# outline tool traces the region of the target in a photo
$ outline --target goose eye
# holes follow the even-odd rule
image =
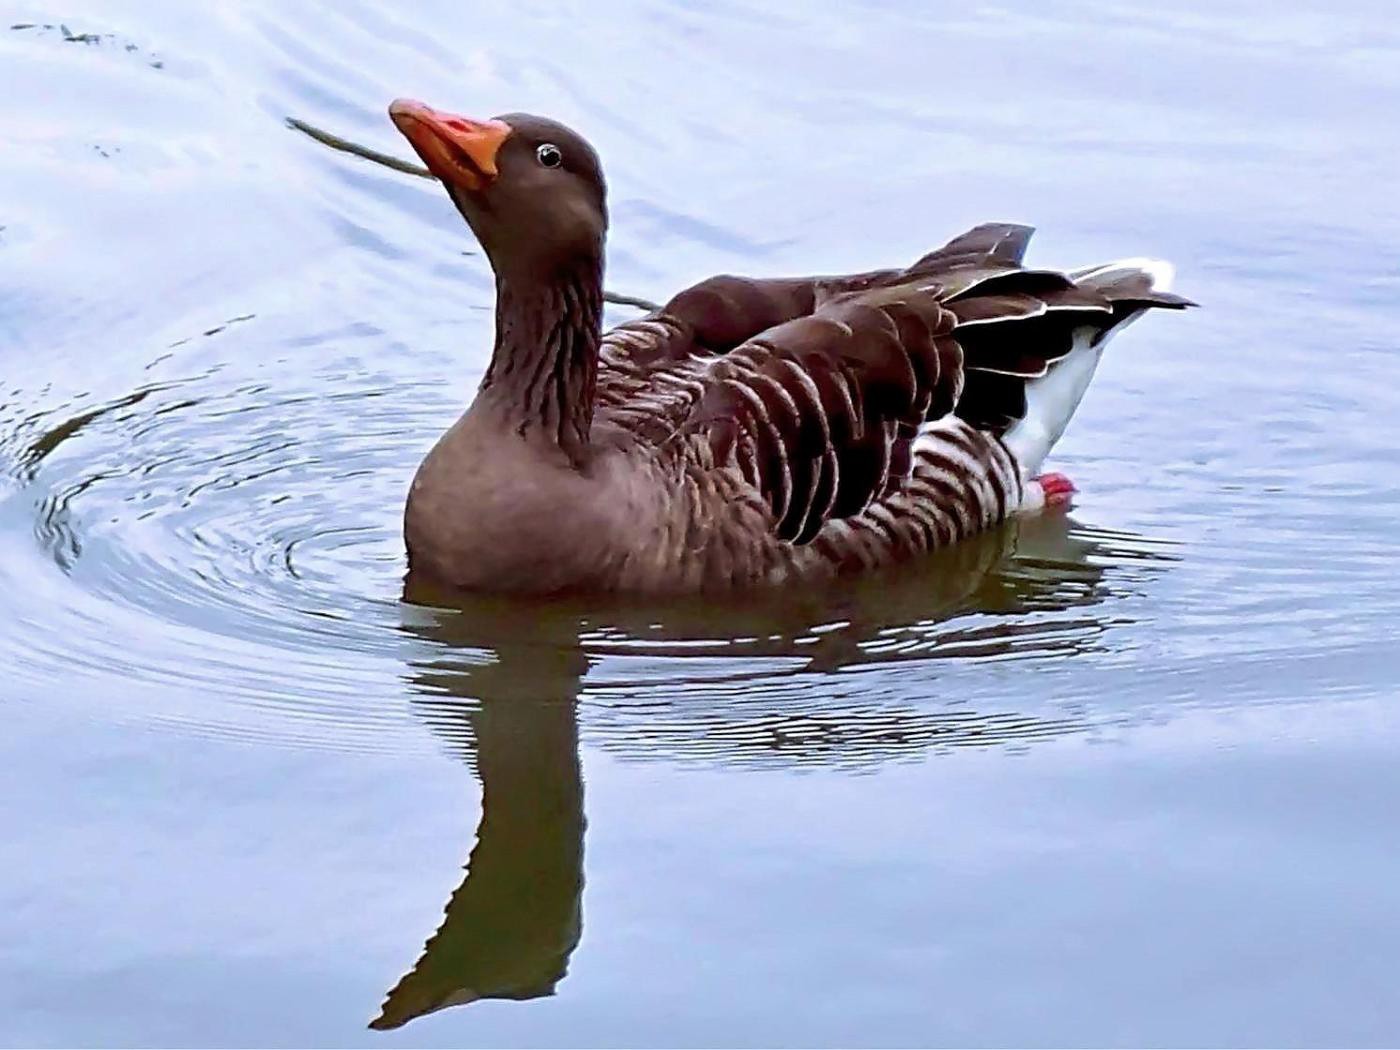
[[[562,154],[558,147],[550,143],[545,143],[538,147],[536,153],[539,163],[548,168],[554,168],[560,166],[562,162]]]

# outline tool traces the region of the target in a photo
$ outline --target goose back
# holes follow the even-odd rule
[[[632,454],[652,461],[665,485],[690,497],[679,501],[694,527],[665,529],[678,559],[706,562],[715,582],[736,583],[866,567],[950,543],[1004,519],[1027,503],[1029,476],[1002,439],[1027,415],[1027,389],[1082,347],[1094,348],[1115,328],[1147,307],[1184,308],[1188,301],[1156,287],[1146,272],[1071,275],[1021,265],[1031,228],[991,223],[977,227],[901,270],[801,279],[712,278],[675,296],[661,311],[611,330],[601,342],[597,409],[600,419],[629,436]],[[709,554],[696,551],[697,537],[715,533]]]

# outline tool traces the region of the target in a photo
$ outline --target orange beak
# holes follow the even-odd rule
[[[459,185],[474,192],[482,191],[498,174],[496,159],[500,146],[513,130],[509,124],[498,120],[476,121],[436,110],[420,102],[407,99],[397,99],[389,106],[389,115],[434,175],[448,185]]]

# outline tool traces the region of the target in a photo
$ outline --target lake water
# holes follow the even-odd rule
[[[1391,1044],[1400,1039],[1400,763],[1400,204],[1400,28],[1390,4],[1064,1],[1029,4],[595,4],[179,3],[7,0],[0,41],[0,673],[0,1041],[7,1045]],[[1064,266],[1141,253],[1172,258],[1201,311],[1150,317],[1116,341],[1053,463],[1081,487],[1074,512],[1022,523],[887,578],[739,603],[475,605],[451,613],[403,600],[400,507],[413,467],[475,389],[490,349],[491,274],[445,196],[431,184],[326,149],[283,124],[292,115],[401,156],[409,152],[383,111],[398,94],[476,116],[523,108],[568,120],[599,146],[612,188],[610,288],[657,299],[714,272],[811,273],[894,265],[985,219],[1037,224],[1032,261]]]

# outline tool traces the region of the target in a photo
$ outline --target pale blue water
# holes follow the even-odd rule
[[[1399,27],[1388,4],[1072,3],[967,5],[597,5],[8,3],[0,25],[0,623],[0,1043],[7,1045],[813,1045],[1394,1044],[1400,1036],[1393,972],[1400,945],[1400,650],[1395,519],[1400,513]],[[289,114],[402,156],[383,107],[398,94],[474,115],[530,109],[572,122],[599,146],[612,188],[611,288],[658,299],[713,272],[804,273],[893,265],[984,219],[1037,224],[1033,260],[1059,266],[1143,253],[1174,259],[1199,312],[1147,319],[1116,342],[1053,464],[1080,484],[1077,510],[993,535],[898,577],[735,607],[483,603],[453,614],[403,603],[399,508],[414,465],[471,394],[490,345],[490,274],[445,197],[429,184],[328,151],[283,125]]]

